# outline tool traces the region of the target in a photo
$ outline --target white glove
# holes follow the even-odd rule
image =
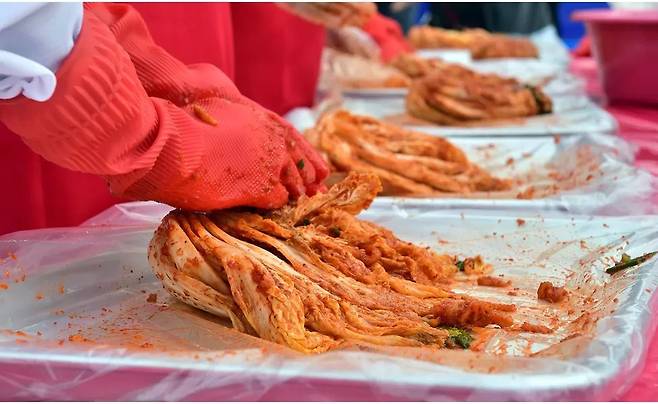
[[[82,3],[0,3],[0,99],[12,99],[20,94],[37,101],[45,101],[51,97],[56,87],[56,71],[73,47],[82,25],[83,9]]]

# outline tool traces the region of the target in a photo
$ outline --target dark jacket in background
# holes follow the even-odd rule
[[[483,28],[492,32],[529,34],[553,23],[551,8],[547,3],[431,3],[430,7],[432,15],[430,25],[451,29],[472,28]]]

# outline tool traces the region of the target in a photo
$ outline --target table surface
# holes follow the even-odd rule
[[[603,105],[616,118],[619,124],[618,135],[638,147],[638,151],[636,159],[636,166],[646,169],[658,177],[658,107]],[[654,401],[658,396],[658,333],[653,339],[648,351],[645,367],[636,381],[624,395],[619,398],[623,401]],[[604,105],[603,94],[598,78],[595,61],[591,58],[575,58],[572,62],[570,68],[573,73],[586,81],[588,95],[598,102]],[[658,193],[653,198],[654,203],[658,203]],[[658,312],[654,317],[654,323],[658,323]]]

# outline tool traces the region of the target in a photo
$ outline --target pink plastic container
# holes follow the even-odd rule
[[[658,10],[589,10],[575,13],[572,18],[576,20],[584,21],[592,42],[592,50],[598,64],[601,83],[607,99],[611,103],[631,103],[658,104]]]

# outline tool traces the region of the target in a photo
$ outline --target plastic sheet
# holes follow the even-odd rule
[[[246,399],[369,399],[490,400],[609,399],[623,392],[632,382],[641,366],[652,329],[650,322],[650,298],[658,283],[655,260],[611,279],[602,271],[623,250],[634,256],[658,248],[658,217],[598,218],[551,214],[522,216],[526,222],[519,228],[518,214],[483,211],[445,211],[429,208],[373,207],[362,216],[392,229],[402,238],[458,255],[480,254],[524,292],[536,290],[538,281],[565,282],[576,295],[578,286],[593,293],[591,302],[582,309],[601,317],[590,335],[572,338],[530,358],[525,354],[543,349],[565,330],[529,342],[525,349],[509,348],[507,355],[486,353],[500,351],[501,342],[493,338],[483,352],[444,350],[412,353],[397,349],[336,351],[316,356],[302,356],[281,347],[231,331],[221,321],[175,302],[162,291],[146,262],[146,245],[167,206],[145,203],[120,205],[79,227],[16,233],[0,238],[1,273],[8,287],[0,292],[0,399],[119,400]],[[468,293],[491,296],[493,291],[476,287]],[[519,297],[520,306],[529,300]]]
[[[426,133],[447,136],[504,136],[591,133],[606,133],[613,132],[616,128],[616,122],[611,115],[583,95],[564,95],[553,97],[554,112],[549,114],[517,119],[494,121],[480,124],[472,123],[468,127],[448,126],[440,126],[411,117],[405,110],[404,98],[399,97],[344,97],[343,104],[344,108],[354,113],[372,116],[393,123]]]
[[[547,194],[528,199],[518,199],[518,191],[494,193],[486,195],[469,195],[465,197],[447,194],[442,198],[398,198],[380,197],[374,202],[408,207],[424,205],[445,208],[493,208],[517,211],[536,211],[559,210],[577,213],[616,214],[658,214],[658,209],[652,201],[656,188],[656,180],[648,171],[633,167],[633,148],[618,137],[598,134],[566,137],[556,143],[553,138],[537,137],[520,140],[516,138],[457,138],[452,141],[462,148],[474,162],[501,177],[520,179],[526,188],[532,185],[539,195],[542,191]]]

